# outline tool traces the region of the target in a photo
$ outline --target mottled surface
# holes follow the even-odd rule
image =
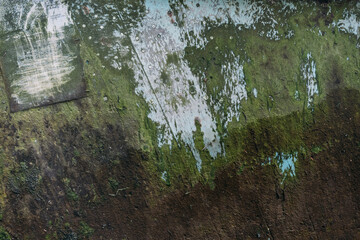
[[[79,36],[77,36],[71,17],[66,5],[58,1],[36,1],[14,2],[5,2],[1,4],[0,11],[3,15],[2,20],[4,31],[0,52],[2,56],[1,61],[2,71],[6,80],[10,103],[10,108],[12,112],[30,108],[78,98],[84,95],[85,87],[82,76],[82,62],[80,58],[79,47]]]
[[[257,1],[235,0],[191,1],[134,0],[12,1],[0,0],[0,54],[4,78],[0,82],[0,238],[29,239],[331,239],[356,239],[360,237],[359,195],[360,137],[359,24],[360,4],[355,1]],[[88,97],[14,113],[14,97],[8,101],[7,93],[28,104],[26,108],[45,104],[49,98],[57,102],[61,94],[67,94],[67,100],[73,99],[72,91],[83,90],[83,78]],[[28,56],[32,44],[36,55]]]

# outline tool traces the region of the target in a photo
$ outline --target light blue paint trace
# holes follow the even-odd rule
[[[283,177],[282,183],[287,176],[295,177],[296,175],[296,169],[295,164],[298,158],[298,152],[289,153],[277,152],[273,155],[275,156],[267,157],[266,162],[261,165],[263,166],[267,164],[276,163],[284,178]]]

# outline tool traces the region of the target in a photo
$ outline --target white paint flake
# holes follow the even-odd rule
[[[253,94],[255,98],[257,98],[258,92],[256,88],[253,89]]]

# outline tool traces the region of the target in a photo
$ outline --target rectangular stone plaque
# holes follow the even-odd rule
[[[85,84],[83,78],[83,69],[79,46],[79,37],[67,9],[67,6],[59,1],[38,1],[34,0],[13,4],[10,2],[0,7],[0,13],[1,22],[5,23],[5,33],[0,40],[0,60],[2,73],[5,81],[10,101],[10,110],[13,112],[70,100],[83,97],[85,93]]]

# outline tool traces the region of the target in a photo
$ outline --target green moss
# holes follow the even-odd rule
[[[79,196],[73,191],[69,189],[66,191],[66,192],[68,199],[72,201],[77,201],[79,200]]]
[[[110,186],[113,191],[115,191],[119,188],[119,184],[120,184],[115,178],[111,177],[108,179],[108,181]]]
[[[313,153],[314,152],[316,154],[317,154],[322,151],[321,147],[317,146],[315,146],[311,149]]]
[[[10,240],[12,239],[9,233],[2,227],[0,227],[0,240]]]
[[[23,155],[21,155],[17,158],[19,158],[30,162],[24,163],[26,162],[20,162],[19,166],[14,169],[9,177],[8,182],[9,189],[14,193],[19,194],[23,193],[27,193],[36,194],[38,190],[39,185],[41,182],[40,170],[39,169],[29,164],[33,164],[32,160],[27,157],[30,157],[26,154]]]
[[[169,75],[164,71],[162,71],[160,75],[160,78],[164,84],[169,85],[170,85],[171,82],[170,81]]]
[[[167,59],[166,61],[167,65],[174,64],[174,65],[178,65],[180,60],[179,61],[179,56],[175,53],[171,54],[167,54]]]
[[[156,175],[160,178],[162,173],[166,171],[166,184],[170,185],[174,188],[180,187],[179,185],[181,181],[186,184],[193,185],[198,181],[200,175],[196,167],[196,162],[191,153],[188,149],[186,145],[182,144],[179,145],[178,143],[174,141],[172,147],[165,145],[160,148],[156,150],[157,167],[155,171],[161,174]]]
[[[89,226],[86,222],[81,221],[80,224],[79,235],[84,238],[88,238],[92,236],[94,232],[94,229]]]
[[[77,201],[79,200],[79,196],[77,194],[72,188],[70,183],[70,179],[66,178],[63,179],[64,186],[65,184],[66,195],[69,200],[73,201]]]

